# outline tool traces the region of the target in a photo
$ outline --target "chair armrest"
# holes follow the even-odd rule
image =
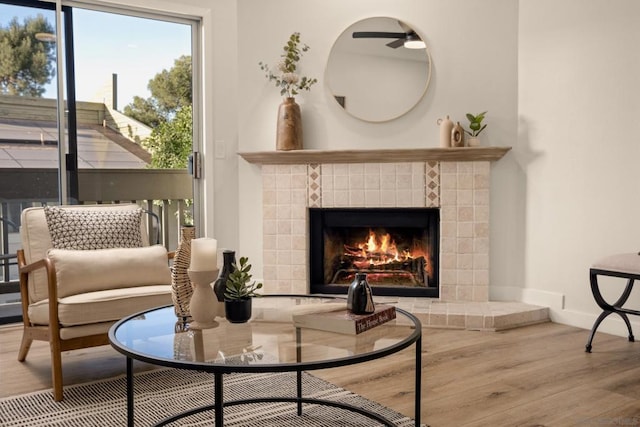
[[[50,326],[59,325],[58,314],[57,278],[54,263],[48,258],[41,259],[30,264],[26,264],[23,250],[18,250],[17,255],[19,271],[20,285],[20,289],[22,304],[23,318],[25,324],[30,324],[30,320],[28,316],[29,297],[28,280],[29,273],[33,272],[40,269],[45,269],[47,278],[47,292],[49,304],[49,316]]]

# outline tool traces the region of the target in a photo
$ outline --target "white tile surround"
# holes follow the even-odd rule
[[[266,293],[309,293],[308,272],[308,236],[307,207],[440,207],[440,298],[380,297],[376,300],[390,302],[417,315],[426,326],[492,330],[548,321],[548,309],[520,303],[489,302],[489,229],[490,161],[427,161],[384,163],[371,162],[359,163],[262,164],[263,199],[263,279]]]
[[[489,199],[490,165],[489,161],[467,162],[433,162],[283,165],[262,165],[263,187],[264,278],[266,292],[291,293],[308,293],[307,207],[439,207],[441,215],[440,232],[440,299],[444,301],[465,301],[488,302],[489,270]]]

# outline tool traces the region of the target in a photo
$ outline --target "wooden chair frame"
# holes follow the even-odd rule
[[[23,335],[17,359],[22,363],[26,358],[33,341],[36,340],[49,342],[51,356],[52,370],[53,396],[55,401],[63,401],[62,351],[66,351],[105,345],[109,344],[108,332],[92,335],[67,339],[61,339],[60,334],[61,325],[59,320],[56,271],[54,264],[50,259],[45,258],[26,265],[24,252],[21,248],[17,253],[19,271],[21,300],[23,319]],[[31,323],[28,312],[29,302],[28,278],[30,273],[40,269],[46,269],[49,309],[49,325],[35,325]],[[168,261],[174,257],[174,252],[168,252]]]

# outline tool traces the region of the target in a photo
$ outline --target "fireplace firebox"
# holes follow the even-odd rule
[[[357,272],[365,272],[375,295],[438,297],[439,293],[439,209],[435,208],[309,208],[310,264],[310,289],[312,293],[346,294],[349,285],[354,279]]]

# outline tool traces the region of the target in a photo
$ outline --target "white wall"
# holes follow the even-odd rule
[[[319,78],[319,84],[297,97],[303,112],[305,149],[352,149],[438,147],[439,130],[436,121],[447,114],[465,124],[464,113],[488,110],[487,121],[489,125],[482,136],[485,145],[514,146],[517,138],[517,35],[518,15],[517,2],[510,0],[374,0],[306,0],[302,3],[294,0],[238,0],[238,107],[239,151],[270,151],[275,149],[276,110],[281,100],[278,90],[265,79],[258,66],[259,60],[273,65],[278,61],[282,47],[292,32],[300,31],[302,40],[311,47],[300,63],[301,74]],[[349,26],[358,20],[377,16],[386,16],[403,20],[426,36],[433,62],[433,74],[429,89],[419,105],[404,116],[386,123],[367,123],[349,116],[332,100],[324,81],[324,72],[330,50],[336,38]],[[523,243],[512,243],[521,237],[521,233],[512,234],[508,231],[517,228],[515,214],[510,205],[521,196],[514,176],[518,167],[512,155],[508,155],[500,161],[493,178],[500,188],[500,194],[492,200],[492,210],[506,231],[491,234],[494,252],[508,257],[507,262],[492,263],[492,283],[512,286],[521,270],[511,268],[522,263],[520,259],[514,260],[513,247],[521,248]],[[256,277],[261,269],[262,240],[260,167],[248,164],[241,160],[239,164],[240,202],[240,238],[239,251],[255,260]]]
[[[303,111],[305,147],[316,149],[415,147],[438,147],[437,118],[448,115],[463,122],[463,113],[489,110],[483,144],[514,147],[512,151],[493,165],[491,212],[491,295],[493,299],[517,299],[551,306],[553,320],[589,328],[599,312],[588,287],[588,267],[603,254],[640,250],[640,193],[639,94],[640,57],[635,53],[640,42],[640,3],[635,0],[482,0],[304,0],[210,0],[205,7],[200,0],[191,0],[177,4],[154,0],[137,0],[140,6],[201,13],[205,16],[205,108],[206,172],[216,180],[205,185],[207,227],[223,244],[251,257],[260,277],[262,237],[260,168],[235,158],[235,151],[270,151],[275,149],[275,124],[280,95],[265,79],[257,64],[260,60],[274,65],[289,34],[298,30],[311,49],[301,61],[301,72],[321,80],[312,90],[297,97]],[[425,35],[433,61],[433,75],[428,92],[418,106],[403,117],[387,123],[364,123],[341,111],[324,86],[324,69],[332,44],[344,29],[359,19],[386,15],[405,21]],[[621,322],[607,319],[602,330],[625,335]],[[215,140],[226,150],[225,158],[212,161]]]
[[[564,296],[564,306],[555,304],[551,313],[554,320],[590,328],[599,311],[592,298],[588,282],[588,268],[599,257],[620,252],[637,252],[640,248],[640,142],[640,104],[637,97],[640,92],[640,57],[637,52],[640,41],[640,3],[635,0],[562,0],[520,0],[519,49],[519,134],[514,154],[526,177],[523,196],[525,207],[525,301],[554,294]],[[624,327],[618,319],[606,320],[602,330],[625,335]]]

